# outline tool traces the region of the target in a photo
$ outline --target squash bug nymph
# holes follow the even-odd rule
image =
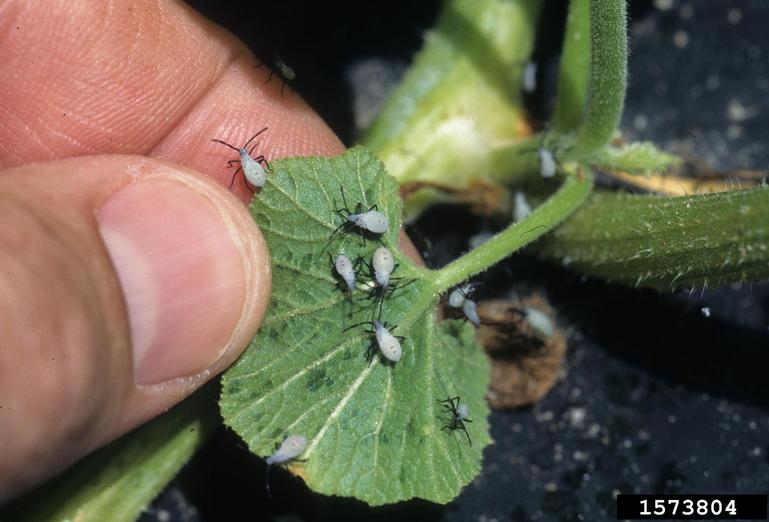
[[[474,288],[473,284],[469,282],[457,287],[449,294],[448,301],[449,306],[456,308],[460,308]]]
[[[245,178],[249,185],[256,188],[262,188],[266,182],[267,168],[261,164],[266,162],[265,158],[262,154],[256,157],[252,156],[254,150],[259,143],[255,143],[248,151],[248,145],[257,137],[268,130],[268,127],[264,127],[247,141],[244,146],[239,148],[219,139],[212,139],[211,141],[224,145],[239,153],[239,159],[230,160],[226,163],[231,167],[238,161],[241,165],[234,171],[229,188],[232,189],[236,175],[242,170]]]
[[[450,423],[443,426],[441,430],[448,430],[453,431],[459,429],[463,430],[467,438],[469,444],[472,445],[472,441],[466,428],[465,423],[472,422],[468,417],[469,413],[468,406],[464,403],[460,403],[460,398],[457,396],[452,398],[448,398],[444,400],[438,400],[439,403],[443,404],[444,411],[452,416]]]
[[[468,320],[476,327],[480,326],[480,319],[477,310],[477,304],[472,299],[466,298],[462,304],[462,308],[463,312]]]
[[[554,326],[552,320],[543,312],[534,308],[528,307],[523,309],[526,322],[538,333],[544,338],[548,338],[554,334]]]
[[[474,283],[466,283],[456,288],[449,294],[448,301],[449,306],[456,308],[461,308],[466,318],[476,327],[480,325],[480,319],[477,310],[477,303],[473,300],[469,298],[469,294],[474,290]]]
[[[343,280],[351,294],[354,292],[356,283],[356,277],[354,265],[347,256],[341,254],[334,260],[334,266],[336,271]]]
[[[382,288],[383,290],[387,290],[391,275],[395,266],[394,256],[390,250],[383,246],[376,249],[372,258],[372,262],[375,278],[377,282]]]
[[[376,284],[371,290],[371,296],[374,297],[379,294],[379,318],[381,315],[385,297],[394,295],[395,291],[399,288],[403,288],[415,282],[415,279],[411,279],[398,285],[397,282],[402,281],[403,277],[392,277],[392,275],[399,265],[395,261],[393,253],[383,245],[375,251],[372,257],[372,262],[369,267],[374,274],[374,280]]]
[[[515,222],[519,222],[526,218],[532,211],[532,209],[524,193],[520,191],[516,191],[514,198],[514,207],[513,218]]]
[[[280,91],[281,98],[283,98],[284,91],[287,81],[291,81],[296,78],[296,74],[293,68],[289,66],[276,54],[274,57],[274,63],[275,67],[280,73],[283,78],[283,82]],[[269,84],[274,74],[274,73],[271,69],[265,84]],[[263,65],[264,61],[262,59],[253,67],[258,68]]]
[[[268,497],[271,497],[269,482],[269,473],[270,467],[274,464],[282,464],[295,459],[304,451],[307,445],[307,441],[306,437],[299,435],[291,435],[286,437],[274,453],[266,459],[267,466],[266,479],[266,488]]]
[[[524,67],[523,82],[523,91],[527,93],[532,93],[536,90],[537,84],[537,66],[536,62],[530,62]]]
[[[344,207],[334,211],[341,216],[344,220],[332,233],[328,240],[329,244],[339,231],[348,231],[356,229],[365,233],[380,235],[388,231],[389,227],[389,222],[387,216],[378,210],[376,205],[371,206],[368,211],[362,213],[361,204],[358,203],[354,212],[350,211],[346,199],[343,187],[342,186],[341,191],[344,203]]]
[[[378,345],[384,357],[392,362],[397,363],[400,359],[402,355],[402,348],[398,337],[394,335],[381,323],[377,320],[373,320],[373,324]]]
[[[397,336],[391,333],[396,327],[390,328],[378,320],[374,320],[370,322],[359,323],[348,327],[345,331],[349,330],[352,328],[366,324],[371,324],[374,330],[368,330],[369,333],[375,333],[376,344],[383,356],[388,360],[394,363],[398,362],[402,355],[402,349],[401,342],[404,338],[401,336]],[[371,346],[367,355],[368,360],[373,359],[375,347]]]
[[[553,152],[544,147],[539,147],[537,150],[540,162],[540,173],[543,178],[550,178],[556,175],[557,167]]]

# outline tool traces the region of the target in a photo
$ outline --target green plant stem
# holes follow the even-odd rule
[[[130,522],[136,519],[190,458],[197,448],[206,440],[218,421],[215,399],[217,386],[210,384],[173,409],[85,458],[54,479],[0,509],[0,520],[102,522]]]
[[[536,245],[540,253],[578,271],[621,283],[664,290],[752,280],[766,277],[769,270],[769,186],[714,194],[670,198],[607,193],[596,193],[566,223]]]
[[[576,137],[573,155],[585,156],[599,149],[608,143],[619,123],[623,107],[627,81],[627,17],[625,0],[590,0],[591,52],[590,80],[588,87],[583,123],[576,132]]]
[[[589,0],[571,0],[570,2],[560,66],[555,108],[552,119],[552,130],[556,133],[563,134],[573,131],[581,124],[586,103],[588,88],[591,54],[590,25],[590,7]]]
[[[436,272],[433,282],[438,294],[489,268],[522,247],[532,242],[558,225],[578,208],[586,199],[592,188],[592,174],[584,172],[580,175],[572,174],[568,175],[560,188],[549,198],[522,221],[512,224],[487,242],[449,264]]]

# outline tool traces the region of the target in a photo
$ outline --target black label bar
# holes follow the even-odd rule
[[[655,495],[619,494],[617,498],[617,520],[660,520],[664,519],[685,520],[767,520],[767,494],[707,494]]]

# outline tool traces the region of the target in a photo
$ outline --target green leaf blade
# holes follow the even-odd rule
[[[395,180],[385,174],[383,166],[364,149],[354,149],[336,159],[291,159],[274,163],[268,186],[255,198],[252,211],[258,223],[268,222],[263,228],[273,260],[274,293],[262,330],[242,358],[225,374],[220,405],[225,422],[240,434],[253,452],[266,457],[288,435],[304,435],[309,441],[301,459],[288,465],[313,489],[324,494],[353,496],[376,506],[416,497],[447,503],[479,472],[482,448],[489,442],[485,395],[490,371],[484,354],[474,341],[472,327],[447,320],[436,325],[434,317],[438,297],[430,271],[413,265],[397,248],[401,207]],[[382,319],[402,337],[403,357],[393,365],[376,354],[370,362],[365,355],[375,339],[359,323],[372,321],[378,306],[360,289],[351,303],[334,276],[332,259],[339,253],[369,261],[379,242],[369,240],[365,245],[357,232],[338,234],[329,244],[329,237],[343,219],[333,211],[342,206],[341,186],[349,206],[360,202],[365,211],[374,204],[389,217],[390,229],[381,240],[394,253],[398,267],[392,275],[401,279],[393,294],[384,301]],[[440,430],[450,420],[439,401],[458,394],[468,404],[472,423],[466,424],[474,442],[470,447],[462,431]]]

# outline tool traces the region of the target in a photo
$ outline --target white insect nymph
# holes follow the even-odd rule
[[[527,323],[538,333],[545,338],[552,336],[554,332],[554,326],[552,320],[543,312],[534,308],[526,307],[528,308],[524,308],[525,316]]]
[[[267,465],[266,486],[267,496],[271,497],[269,482],[269,473],[270,467],[274,464],[281,464],[294,459],[300,455],[305,449],[307,445],[307,441],[306,437],[299,435],[291,435],[286,437],[277,450],[270,456],[266,460]]]
[[[470,322],[477,327],[480,325],[480,320],[477,311],[477,305],[472,299],[466,298],[462,305],[462,309],[465,315]]]
[[[458,406],[456,411],[455,418],[458,420],[465,420],[469,415],[468,407],[467,404],[463,403]]]
[[[461,307],[465,300],[465,295],[461,288],[456,288],[451,292],[449,296],[448,301],[449,306],[456,308]]]
[[[484,231],[470,237],[468,241],[469,246],[474,249],[487,242],[494,237],[495,233]]]
[[[462,285],[455,288],[449,295],[448,302],[449,306],[456,308],[462,307],[470,293],[473,291],[475,285],[471,282],[467,282]]]
[[[526,66],[524,70],[523,87],[524,92],[531,93],[535,91],[537,83],[536,80],[537,68],[537,64],[534,62],[529,62]]]
[[[329,238],[329,244],[338,232],[348,232],[356,228],[361,230],[370,232],[374,234],[382,234],[388,231],[389,223],[387,216],[383,213],[376,209],[376,205],[374,205],[365,212],[361,212],[361,202],[356,205],[355,212],[351,211],[346,199],[344,187],[340,187],[342,198],[345,206],[334,211],[345,220],[331,234]]]
[[[385,290],[388,288],[390,277],[394,269],[394,257],[391,251],[385,247],[380,247],[375,250],[372,261],[376,282]]]
[[[280,71],[281,75],[287,80],[294,80],[296,77],[295,71],[277,56],[275,58],[275,64],[276,68]]]
[[[248,149],[248,145],[257,137],[264,132],[268,130],[268,127],[264,127],[247,141],[243,147],[236,147],[220,139],[212,139],[212,141],[226,146],[239,153],[239,160],[233,160],[228,161],[228,165],[232,166],[233,163],[239,161],[240,167],[234,172],[230,187],[231,188],[234,182],[235,177],[240,170],[242,170],[246,181],[252,186],[256,188],[261,188],[265,185],[267,176],[267,171],[262,164],[265,160],[264,156],[260,155],[256,157],[252,156],[254,150],[258,143]]]
[[[388,217],[383,213],[377,210],[370,210],[366,212],[355,214],[351,213],[347,216],[347,220],[356,226],[360,228],[376,234],[381,234],[387,232],[389,227]]]
[[[377,343],[384,357],[393,362],[398,362],[402,355],[402,348],[399,340],[391,333],[387,329],[384,325],[377,320],[373,321]]]
[[[514,209],[513,218],[515,222],[519,222],[524,219],[531,213],[532,209],[524,193],[520,191],[516,191],[514,198]]]
[[[251,157],[247,150],[244,148],[239,149],[241,167],[242,167],[246,181],[254,187],[261,188],[265,186],[267,175],[266,171],[259,161]]]
[[[538,147],[538,152],[540,163],[540,173],[543,178],[548,178],[552,177],[556,174],[557,168],[556,162],[552,152],[547,149],[543,147]]]
[[[305,449],[307,444],[307,440],[304,436],[298,435],[291,435],[285,438],[277,450],[271,456],[266,459],[268,465],[283,463],[294,459],[300,455]]]
[[[347,256],[340,254],[336,259],[334,264],[337,272],[342,278],[347,286],[350,293],[351,293],[355,290],[356,278],[353,264]]]

